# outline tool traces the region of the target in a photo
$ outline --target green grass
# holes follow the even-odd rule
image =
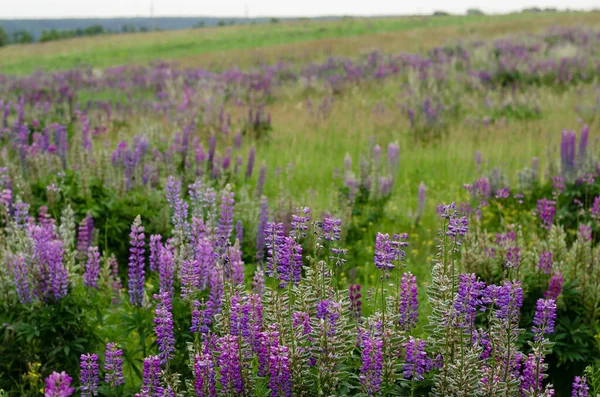
[[[301,43],[320,42],[335,48],[337,42],[326,42],[330,40],[363,37],[377,38],[384,34],[412,31],[425,31],[437,28],[451,27],[456,28],[453,32],[447,32],[446,38],[462,34],[474,33],[502,23],[516,23],[528,29],[528,20],[536,21],[538,27],[551,24],[559,14],[553,13],[543,14],[517,14],[493,16],[452,16],[387,18],[375,19],[353,18],[330,22],[312,22],[308,21],[248,26],[238,26],[166,32],[156,32],[74,39],[57,42],[7,47],[0,50],[0,72],[8,74],[24,74],[39,70],[60,70],[85,65],[101,68],[134,63],[147,63],[154,60],[178,60],[208,55],[197,60],[199,65],[205,65],[230,52],[235,56],[237,52],[246,50],[254,52],[264,49],[283,47],[281,53],[285,53],[285,47]],[[560,14],[565,19],[583,17],[593,20],[589,15],[578,13]],[[220,58],[223,64],[231,65],[228,58]],[[406,50],[400,45],[397,52]]]

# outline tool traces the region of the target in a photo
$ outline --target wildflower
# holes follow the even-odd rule
[[[485,287],[485,283],[477,280],[476,274],[461,274],[459,285],[454,304],[456,312],[459,317],[458,326],[462,328],[470,328],[474,325],[476,314],[480,306],[482,306],[482,298]]]
[[[142,392],[142,396],[146,396],[157,397],[161,396],[164,390],[161,384],[160,376],[161,378],[160,359],[158,356],[150,356],[145,358],[143,362],[143,371],[142,386],[141,390]]]
[[[45,397],[67,397],[71,396],[74,391],[74,388],[70,386],[72,379],[68,374],[63,371],[62,373],[54,372],[46,378],[45,382],[46,386],[45,391]]]
[[[534,326],[532,330],[534,334],[534,340],[538,341],[542,339],[544,335],[553,333],[556,316],[556,305],[554,299],[538,299],[536,306],[536,311],[533,322],[534,322]]]
[[[141,223],[141,217],[138,215],[135,219],[131,227],[130,240],[129,273],[129,292],[131,304],[135,306],[142,306],[143,300],[145,275],[144,266],[144,236],[144,228]]]
[[[94,288],[98,289],[98,278],[100,270],[100,265],[98,247],[88,247],[88,260],[86,264],[84,276],[83,283],[86,287]]]
[[[160,247],[162,246],[161,242],[162,236],[160,235],[151,235],[150,238],[149,248],[150,252],[149,257],[149,265],[151,271],[158,271],[157,263],[158,265],[158,259],[160,251]]]
[[[362,314],[361,290],[361,284],[351,284],[349,288],[350,307],[351,313],[355,320],[360,321]]]
[[[513,247],[508,248],[507,253],[507,258],[505,266],[509,269],[517,269],[519,268],[520,260],[520,248],[515,246]]]
[[[551,299],[556,300],[560,294],[562,290],[562,288],[564,281],[562,274],[563,273],[557,272],[551,278],[549,282],[549,286],[547,291],[545,292],[544,297],[547,299]]]
[[[588,397],[589,388],[587,383],[587,379],[586,377],[582,377],[576,376],[573,383],[572,388],[572,397]]]
[[[405,379],[420,380],[424,380],[424,375],[432,369],[432,362],[430,358],[428,358],[425,350],[426,346],[425,341],[410,336],[408,341],[404,344],[405,354],[406,356],[403,371],[403,375]]]
[[[538,268],[545,274],[549,274],[551,272],[552,268],[552,253],[548,251],[545,251],[540,254],[540,259],[538,264]]]
[[[106,346],[104,369],[106,373],[105,378],[105,382],[109,384],[111,387],[115,388],[120,385],[124,384],[123,373],[122,374],[123,357],[122,359],[123,351],[114,343],[108,343]]]
[[[416,277],[410,273],[404,273],[400,282],[399,301],[399,324],[402,330],[407,331],[416,326],[418,318],[418,303],[417,294],[418,294]]]
[[[537,201],[536,212],[540,218],[543,227],[550,229],[553,223],[553,219],[555,214],[555,202],[550,200],[545,199],[541,199]]]
[[[194,386],[197,396],[202,397],[217,397],[216,386],[216,374],[214,361],[209,352],[203,352],[200,354],[196,354],[194,357],[193,369],[195,380]]]
[[[219,239],[218,243],[222,250],[225,248],[229,240],[231,233],[233,229],[233,221],[234,197],[234,193],[230,191],[227,187],[222,195],[221,200],[221,209],[219,215],[219,224],[218,233]]]
[[[99,381],[98,356],[95,354],[91,354],[82,354],[80,358],[81,360],[80,369],[81,367],[81,396],[84,397],[98,396],[98,391]]]
[[[377,395],[380,391],[382,381],[383,359],[383,340],[379,337],[370,336],[368,332],[364,332],[360,339],[360,343],[362,348],[361,356],[362,360],[362,365],[360,368],[360,380],[364,390],[367,395],[372,396]]]
[[[169,360],[173,358],[175,350],[175,343],[173,329],[173,322],[171,300],[169,292],[163,292],[154,295],[154,299],[158,300],[155,312],[155,317],[154,321],[155,325],[154,329],[156,333],[156,339],[160,352],[159,357],[162,365],[166,365]]]
[[[332,241],[339,240],[340,236],[341,228],[340,230],[341,223],[341,219],[330,217],[326,217],[323,222],[323,237],[325,240]]]
[[[237,337],[231,335],[227,335],[219,338],[217,346],[219,351],[218,364],[221,369],[221,373],[220,382],[225,393],[243,393],[244,387],[241,371],[241,365],[239,354],[239,347]]]
[[[404,234],[400,235],[396,234],[390,239],[389,234],[384,234],[378,233],[376,237],[375,252],[374,262],[377,268],[378,268],[384,272],[387,278],[389,276],[386,271],[394,269],[396,261],[400,262],[404,261],[405,253],[401,248],[408,246],[408,242],[404,241],[408,239],[408,235]]]

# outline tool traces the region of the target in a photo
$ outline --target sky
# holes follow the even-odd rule
[[[483,0],[429,0],[424,2],[417,0],[303,0],[298,1],[288,0],[0,0],[0,19],[27,18],[66,18],[89,17],[119,17],[150,16],[152,8],[153,16],[202,16],[243,17],[272,16],[286,17],[301,16],[344,15],[389,15],[428,14],[436,10],[442,10],[454,13],[464,13],[467,8],[478,8],[488,13],[503,13],[534,6],[543,7],[582,9],[600,8],[600,0],[505,0],[501,1]]]

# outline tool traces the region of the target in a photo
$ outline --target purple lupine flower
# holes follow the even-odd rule
[[[307,236],[308,224],[310,221],[310,208],[306,207],[296,208],[296,214],[292,215],[291,227],[290,236],[294,237],[297,240]]]
[[[572,397],[588,397],[589,387],[587,383],[587,379],[586,377],[582,377],[576,376],[574,379],[572,386]]]
[[[519,247],[514,246],[508,248],[506,256],[506,260],[505,267],[508,269],[518,269],[520,264],[520,251]]]
[[[425,340],[416,339],[412,336],[410,336],[408,341],[403,344],[406,356],[403,371],[403,375],[405,379],[420,380],[424,380],[424,375],[432,369],[432,363],[431,359],[427,357]]]
[[[534,340],[537,341],[541,340],[544,336],[543,335],[551,334],[554,332],[554,328],[556,316],[556,304],[554,299],[538,299],[536,306],[536,311],[533,322],[534,322],[534,326],[532,330],[534,334]]]
[[[142,389],[141,387],[142,396],[157,397],[161,397],[164,390],[161,386],[161,367],[160,369],[161,361],[159,356],[149,356],[143,360],[143,368]]]
[[[207,334],[212,321],[212,301],[204,302],[205,301],[200,302],[196,300],[192,303],[194,308],[192,312],[192,325],[189,331],[193,333],[198,333]]]
[[[92,235],[93,229],[93,219],[89,213],[81,222],[78,228],[77,244],[77,248],[79,253],[79,257],[83,260],[91,244]]]
[[[203,270],[199,261],[194,259],[195,260],[184,260],[181,265],[181,298],[184,299],[205,285],[204,280],[201,280]],[[198,252],[213,254],[211,252],[207,252],[205,248],[208,248],[203,239],[203,243],[197,246]]]
[[[244,281],[244,263],[242,257],[242,252],[240,248],[239,243],[236,244],[228,248],[228,265],[224,269],[226,278],[232,280],[234,284],[238,285],[242,285]]]
[[[175,229],[183,233],[187,232],[188,228],[187,220],[188,216],[188,205],[181,197],[181,183],[172,176],[169,176],[166,189],[166,195],[168,203],[173,210],[172,222]]]
[[[252,175],[255,159],[255,149],[253,145],[250,149],[248,156],[248,159],[246,167],[245,176],[246,180],[250,179]]]
[[[260,202],[260,213],[259,217],[257,234],[256,249],[256,259],[260,264],[264,259],[264,250],[266,241],[265,238],[265,231],[269,216],[268,209],[268,199],[263,196]]]
[[[481,351],[480,360],[487,360],[492,352],[492,345],[489,334],[485,330],[481,329],[473,330],[472,339],[472,346],[480,346],[482,350]]]
[[[84,286],[91,288],[98,288],[98,280],[100,269],[100,261],[99,259],[100,255],[98,251],[98,247],[88,247],[88,259],[86,264],[83,282]]]
[[[557,197],[558,196],[562,193],[564,192],[565,187],[564,182],[564,178],[561,176],[555,176],[552,178],[553,182],[553,195]]]
[[[263,163],[260,168],[259,175],[254,193],[256,197],[258,197],[262,196],[263,190],[265,183],[266,177],[266,173],[267,169],[266,168],[266,164]]]
[[[555,201],[545,199],[541,199],[537,201],[536,212],[538,216],[539,216],[543,227],[550,229],[552,226],[555,213]]]
[[[210,291],[209,298],[212,304],[213,311],[215,314],[220,312],[222,306],[224,293],[224,284],[223,273],[222,269],[214,268],[211,269],[208,282]]]
[[[395,177],[400,161],[400,147],[398,143],[390,143],[388,146],[387,156],[387,160],[389,168],[389,170],[393,177]]]
[[[483,303],[482,299],[485,288],[485,283],[478,280],[475,274],[461,274],[459,285],[454,304],[454,307],[459,318],[458,322],[458,326],[462,328],[472,328],[474,324],[476,315],[478,310]]]
[[[174,358],[175,344],[173,326],[172,308],[171,297],[169,293],[165,291],[154,295],[154,299],[158,300],[154,320],[155,325],[154,329],[156,333],[156,339],[159,349],[159,356],[162,365],[166,365],[170,359]]]
[[[598,196],[594,198],[594,200],[591,210],[592,219],[593,218],[598,221],[599,219],[600,221],[600,196]]]
[[[175,271],[174,266],[173,253],[170,244],[166,246],[160,246],[157,265],[158,269],[159,277],[159,288],[160,292],[164,292],[168,293],[171,298],[174,294],[174,288],[173,284],[174,280],[174,273]]]
[[[361,288],[361,284],[351,284],[349,288],[349,294],[351,315],[356,321],[360,321],[362,317],[362,309],[361,292],[360,294]]]
[[[383,341],[381,337],[370,336],[368,332],[364,332],[360,338],[360,342],[362,349],[361,355],[362,361],[362,365],[360,368],[360,381],[364,391],[369,396],[377,395],[380,391],[382,381],[383,359]]]
[[[418,294],[416,277],[409,272],[403,274],[400,284],[399,299],[399,304],[398,308],[399,312],[399,319],[398,321],[401,329],[408,332],[412,328],[416,327],[418,319],[418,303],[417,294]]]
[[[538,263],[538,268],[545,274],[549,274],[552,270],[552,253],[548,251],[545,251],[540,254],[540,259]]]
[[[162,236],[160,235],[150,235],[149,252],[150,250],[149,258],[149,262],[150,270],[154,272],[158,270],[157,264],[161,246],[162,246],[161,242]]]
[[[242,142],[242,132],[240,131],[238,131],[235,136],[234,139],[234,146],[236,150],[241,148]]]
[[[545,375],[539,369],[544,359],[543,355],[541,355],[534,353],[530,353],[527,358],[523,366],[523,370],[520,387],[522,396],[527,396],[526,392],[536,391],[541,392],[542,390],[542,382]]]
[[[45,397],[68,397],[72,395],[74,391],[74,387],[71,387],[72,378],[64,371],[60,373],[54,372],[49,376],[45,380]]]
[[[16,289],[17,295],[21,303],[31,303],[33,300],[33,294],[29,271],[25,257],[23,255],[15,256],[12,262],[12,268],[14,276],[14,282]]]
[[[264,292],[265,284],[264,272],[261,268],[257,268],[253,277],[252,286],[252,288],[253,292],[261,296],[262,296]]]
[[[378,233],[376,237],[374,260],[375,266],[385,273],[386,278],[389,277],[388,271],[394,269],[396,261],[400,262],[404,261],[405,253],[401,248],[408,246],[407,240],[408,238],[408,234],[394,234],[390,240],[389,234]]]
[[[544,297],[547,299],[551,299],[556,300],[562,291],[562,288],[564,281],[562,273],[558,272],[551,277],[549,282],[549,286],[547,291],[545,292]]]
[[[13,216],[17,229],[24,229],[28,222],[29,214],[29,209],[30,207],[28,203],[20,202],[14,203],[14,209]]]
[[[38,286],[41,292],[38,296],[40,296],[48,298],[53,295],[55,301],[56,300],[66,297],[68,288],[68,271],[63,263],[63,253],[62,242],[59,240],[54,240],[39,244],[44,248],[40,248],[43,252],[43,259],[40,258],[46,265],[45,269],[47,273],[45,276],[47,281],[48,282]]]
[[[227,335],[218,339],[217,347],[219,352],[218,363],[221,370],[220,382],[223,387],[223,392],[227,394],[232,393],[243,393],[244,389],[244,385],[242,375],[242,365],[240,361],[238,340],[237,337],[231,335]]]
[[[98,356],[95,354],[91,354],[82,354],[80,358],[81,360],[80,366],[81,370],[81,377],[80,381],[81,385],[81,396],[86,397],[97,396],[98,394],[99,379]]]
[[[239,241],[240,245],[242,244],[243,240],[243,234],[244,230],[243,229],[243,225],[241,220],[238,220],[235,227],[236,233],[236,240]]]
[[[520,311],[523,301],[523,292],[520,281],[514,281],[512,282],[508,281],[502,286],[497,289],[497,301],[498,309],[496,313],[497,318],[503,321],[504,324],[518,324],[520,315]],[[490,290],[487,288],[486,293]]]
[[[237,157],[236,155],[235,163],[234,172],[236,175],[239,174],[241,168],[243,164],[243,157],[238,155]]]
[[[576,145],[576,139],[577,141],[576,133],[572,131],[563,130],[562,134],[561,147],[561,170],[564,175],[568,175],[572,174],[575,169]]]
[[[591,241],[592,237],[592,227],[588,225],[582,224],[581,226],[580,224],[577,234],[578,238],[585,242],[587,242]]]
[[[142,226],[141,217],[138,215],[135,219],[131,227],[130,238],[129,275],[128,287],[129,287],[130,302],[132,305],[141,307],[143,303],[145,278],[144,261],[144,244],[144,227]]]
[[[231,154],[232,150],[229,146],[226,150],[224,157],[223,155],[222,164],[222,168],[224,171],[229,169],[231,162]]]
[[[105,378],[105,382],[108,383],[111,388],[115,388],[124,383],[122,368],[123,362],[123,351],[119,349],[116,343],[108,343],[106,346],[104,369],[106,373]]]
[[[279,333],[275,331],[270,333],[269,360],[269,373],[270,377],[269,386],[272,396],[281,396],[290,397],[292,396],[291,383],[291,379],[289,363],[289,349],[285,346],[279,344]]]
[[[113,299],[113,304],[118,303],[119,299],[120,291],[122,287],[118,272],[118,263],[116,259],[113,254],[108,261],[108,265],[112,279]]]
[[[327,299],[319,302],[316,309],[316,315],[317,319],[323,320],[327,328],[327,336],[332,336],[336,334],[337,328],[336,330],[337,321],[340,317],[339,308],[340,310],[340,304],[332,300]]]
[[[340,239],[340,235],[341,229],[340,230],[341,223],[341,219],[330,217],[326,217],[323,222],[323,238],[328,241],[335,241]]]
[[[223,250],[226,247],[233,229],[233,213],[235,200],[234,199],[234,193],[226,189],[223,193],[221,199],[221,209],[219,215],[219,220],[218,233],[219,239],[217,243]]]
[[[194,387],[197,397],[217,397],[216,384],[216,374],[214,360],[209,352],[203,352],[194,356],[193,371],[195,380]]]
[[[466,216],[460,217],[454,216],[449,218],[447,230],[446,235],[453,238],[457,240],[457,245],[460,238],[464,237],[464,236],[468,231],[468,219]]]
[[[266,274],[270,277],[274,277],[276,273],[281,261],[286,259],[282,250],[287,247],[286,242],[286,237],[283,230],[283,223],[267,222],[265,228],[265,246],[267,249]],[[287,259],[289,260],[289,254]]]

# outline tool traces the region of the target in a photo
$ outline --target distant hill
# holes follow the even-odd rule
[[[223,24],[257,24],[270,22],[271,18],[266,17],[256,18],[197,17],[137,17],[133,18],[95,18],[73,19],[26,19],[4,20],[0,19],[0,24],[9,35],[15,32],[21,31],[25,31],[30,33],[35,41],[39,40],[43,31],[54,30],[60,31],[67,30],[85,29],[90,26],[99,25],[105,29],[114,32],[121,32],[124,27],[134,27],[137,32],[141,29],[154,30],[174,30],[187,29],[197,27],[214,27]],[[331,20],[340,18],[341,17],[325,17],[313,18],[316,20]],[[283,20],[296,20],[299,18],[277,18]]]

